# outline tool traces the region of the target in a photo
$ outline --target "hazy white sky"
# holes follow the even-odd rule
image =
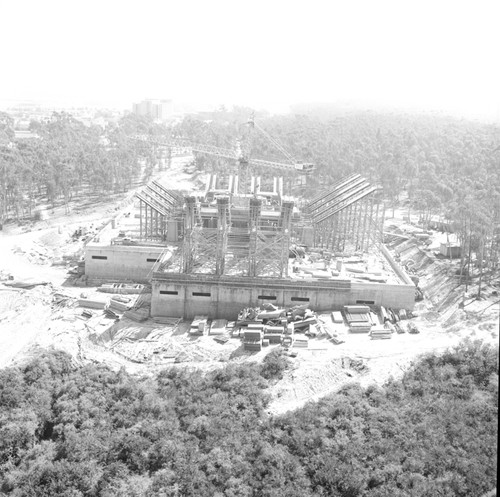
[[[298,101],[350,102],[355,105],[382,105],[463,113],[467,116],[500,117],[500,1],[396,0],[345,1],[217,0],[0,0],[0,32],[1,54],[0,99],[55,99],[107,103],[129,108],[132,102],[148,97],[186,101],[282,107]]]

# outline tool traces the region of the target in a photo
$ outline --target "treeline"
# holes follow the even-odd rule
[[[287,359],[273,351],[262,365],[232,365],[207,373],[169,368],[150,378],[138,378],[97,365],[75,367],[64,353],[43,353],[24,366],[0,370],[0,492],[7,496],[232,496],[298,496],[455,496],[481,495],[496,486],[498,383],[498,349],[478,342],[467,342],[441,356],[429,355],[416,363],[401,381],[390,381],[383,387],[345,386],[339,393],[284,416],[272,417],[265,413],[269,400],[266,388],[278,379],[287,366]]]
[[[19,140],[14,139],[14,120],[7,113],[0,113],[0,134],[3,138],[0,148],[0,219],[19,218],[32,215],[37,203],[47,202],[53,205],[59,200],[67,206],[73,196],[83,192],[96,195],[125,191],[131,187],[133,181],[141,176],[147,177],[151,174],[156,162],[155,151],[150,145],[131,139],[136,134],[156,134],[165,132],[164,128],[155,124],[150,120],[130,114],[107,126],[105,130],[96,125],[87,126],[67,113],[53,113],[51,118],[43,122],[31,121],[30,130],[36,137]],[[145,159],[144,168],[139,167],[139,158]]]

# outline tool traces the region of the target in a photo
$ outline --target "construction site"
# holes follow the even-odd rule
[[[138,281],[152,286],[151,316],[191,319],[197,315],[234,320],[242,308],[270,304],[280,307],[306,305],[317,311],[340,310],[344,305],[363,304],[409,310],[414,307],[415,285],[382,244],[384,207],[380,199],[380,188],[356,173],[322,190],[309,201],[294,193],[296,185],[305,185],[314,170],[312,164],[281,163],[243,159],[239,157],[235,175],[228,164],[227,174],[206,173],[203,188],[187,190],[174,189],[166,182],[154,179],[136,194],[133,206],[124,216],[116,218],[109,228],[85,247],[85,275],[95,283],[113,281]],[[226,156],[236,162],[232,154],[194,146],[198,152]]]
[[[97,361],[147,375],[166,365],[213,369],[228,361],[259,361],[274,347],[282,347],[295,361],[295,369],[275,386],[273,410],[279,413],[331,392],[354,377],[363,382],[379,382],[402,373],[416,354],[451,346],[467,335],[493,340],[498,337],[497,282],[491,281],[483,292],[487,300],[478,301],[464,294],[452,274],[457,263],[438,254],[441,233],[425,231],[401,211],[389,220],[379,186],[354,173],[306,198],[301,193],[314,171],[314,166],[290,160],[284,163],[253,160],[231,151],[173,142],[158,145],[158,162],[163,162],[154,179],[101,206],[92,203],[69,216],[55,213],[48,221],[3,233],[0,327],[1,367],[34,353],[39,346],[66,349],[78,362]],[[199,170],[194,161],[196,153],[210,153],[230,159],[225,170]]]

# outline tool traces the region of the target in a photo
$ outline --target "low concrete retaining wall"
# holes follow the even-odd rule
[[[315,311],[328,311],[334,309],[339,309],[348,304],[365,303],[377,306],[383,305],[388,307],[411,310],[414,305],[415,288],[413,284],[407,285],[392,285],[373,283],[354,283],[349,280],[306,281],[286,279],[275,279],[205,275],[190,275],[175,273],[153,273],[151,316],[175,316],[190,319],[197,315],[207,315],[212,318],[236,319],[239,311],[245,307],[257,306],[266,303],[271,303],[280,307],[289,307],[295,305],[307,305]]]
[[[161,255],[163,247],[149,247],[127,246],[116,245],[110,246],[88,245],[85,249],[85,275],[90,279],[117,281],[134,281],[144,283],[149,283],[149,279],[150,273],[156,261]]]

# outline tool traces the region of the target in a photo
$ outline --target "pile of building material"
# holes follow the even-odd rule
[[[408,328],[408,332],[411,334],[416,334],[420,333],[419,329],[417,327],[414,323],[410,322],[409,321],[407,326]]]
[[[329,322],[324,318],[319,318],[318,323],[316,326],[322,330],[322,332],[328,336],[331,342],[337,345],[345,342],[346,341],[340,338],[335,330]],[[338,325],[334,319],[339,319],[338,314],[340,314],[340,318],[343,324],[343,319],[340,312],[335,312],[335,318],[333,318],[333,311],[332,314],[332,321]]]
[[[239,312],[237,320],[236,325],[240,327],[242,326],[244,327],[251,323],[262,322],[262,319],[259,319],[258,316],[261,311],[259,308],[244,308]]]
[[[133,284],[117,283],[112,284],[104,284],[96,289],[100,292],[108,293],[125,294],[140,294],[144,289],[144,285],[140,284]]]
[[[373,339],[388,339],[392,338],[392,331],[389,327],[383,326],[373,326],[369,334],[372,340]]]
[[[258,329],[257,325],[249,325],[248,329],[244,330],[244,349],[248,351],[261,351],[263,344],[263,336],[262,329]]]
[[[61,308],[62,307],[69,307],[73,305],[74,303],[74,299],[70,296],[59,293],[55,293],[52,298],[52,306],[53,308],[57,307]]]
[[[132,306],[132,299],[129,297],[124,297],[120,295],[113,295],[110,300],[109,307],[114,310],[120,312],[124,312],[129,310]]]
[[[342,324],[344,321],[342,314],[340,311],[333,311],[331,314],[332,322],[338,324]]]
[[[294,333],[298,332],[299,333],[308,333],[311,325],[316,325],[318,321],[315,315],[305,317],[301,318],[298,318],[288,324],[288,330]]]
[[[109,307],[111,306],[107,306],[104,310],[104,313],[106,317],[111,319],[118,320],[120,319],[120,316]]]
[[[150,312],[149,308],[139,308],[141,309],[129,310],[124,313],[124,317],[126,317],[132,320],[137,322],[141,322],[145,321],[149,318],[149,314]]]
[[[108,305],[109,301],[109,299],[105,298],[95,298],[81,297],[78,301],[78,305],[83,307],[97,309],[102,309],[102,310]]]
[[[395,329],[398,334],[402,334],[406,333],[405,329],[403,327],[400,323],[395,323],[394,325]]]
[[[263,336],[264,340],[268,340],[270,344],[281,343],[283,337],[285,332],[285,326],[281,325],[264,325],[263,330]]]
[[[152,319],[155,323],[167,325],[171,326],[175,328],[182,320],[182,318],[172,317],[153,317]]]
[[[292,347],[295,348],[308,348],[309,337],[302,335],[295,335],[293,339]]]
[[[212,335],[223,335],[227,333],[226,329],[227,321],[226,319],[215,319],[211,324],[209,334]]]
[[[297,306],[287,309],[274,307],[272,304],[267,304],[263,310],[256,308],[247,308],[242,310],[239,315],[236,327],[244,329],[244,346],[245,350],[261,350],[262,347],[270,344],[281,344],[286,347],[292,346],[294,334],[299,333],[310,336],[317,336],[324,333],[321,327],[317,328],[318,320],[316,314],[305,306]],[[307,336],[299,338],[297,347],[307,347],[308,341]]]
[[[380,311],[383,322],[390,322],[394,324],[398,322],[409,318],[408,312],[404,309],[396,310],[390,308],[386,308],[381,305]]]
[[[258,320],[262,320],[264,322],[267,320],[280,320],[286,316],[286,310],[282,308],[278,308],[272,305],[273,304],[268,304],[265,309],[259,312],[256,317]]]
[[[208,316],[203,315],[195,316],[195,317],[191,324],[189,332],[192,335],[206,335],[210,328],[210,324],[208,320]]]
[[[214,340],[218,343],[222,344],[226,343],[229,339],[230,335],[227,329],[227,320],[223,319],[217,319],[212,322],[209,333],[212,336],[214,336]]]
[[[353,333],[363,333],[370,332],[373,324],[370,315],[370,308],[365,305],[348,305],[344,307],[344,313],[347,323],[349,327],[349,331]]]

